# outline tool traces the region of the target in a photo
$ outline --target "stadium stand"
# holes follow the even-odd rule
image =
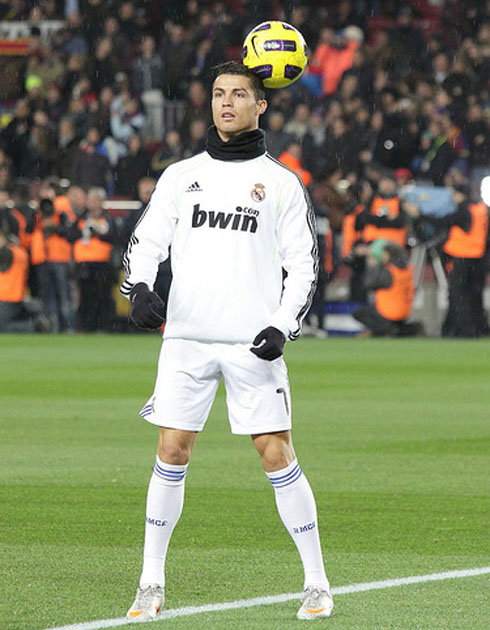
[[[45,298],[31,236],[44,229],[40,191],[52,187],[54,198],[66,198],[77,221],[86,210],[84,194],[93,187],[103,187],[108,197],[104,205],[113,219],[115,232],[122,228],[126,214],[138,210],[138,182],[145,177],[157,178],[171,162],[201,152],[210,118],[206,103],[215,63],[240,56],[242,39],[251,27],[265,19],[284,19],[301,30],[309,45],[310,63],[302,79],[286,90],[268,91],[269,108],[261,123],[270,134],[270,151],[276,158],[299,159],[318,214],[323,274],[315,313],[306,330],[312,334],[360,332],[350,319],[353,272],[362,284],[362,270],[350,255],[355,242],[368,242],[362,229],[352,232],[356,216],[378,195],[378,181],[388,174],[398,173],[397,192],[401,199],[407,190],[435,190],[436,212],[448,213],[451,202],[440,192],[465,185],[466,197],[458,203],[479,203],[481,179],[490,173],[490,1],[414,0],[399,3],[388,0],[339,1],[287,0],[170,1],[163,3],[156,0],[20,0],[0,3],[0,211],[9,242],[26,250],[31,263],[26,297],[41,301],[49,318],[56,298]],[[444,235],[438,223],[415,211],[407,214],[405,244],[414,259],[423,261],[414,304],[414,316],[422,321],[428,335],[440,335],[447,304],[448,278],[452,260],[443,250]],[[83,307],[73,258],[70,264],[71,310],[79,315],[73,325],[52,321],[52,331],[80,329]],[[121,239],[115,236],[110,261],[114,278],[120,278]],[[103,329],[124,330],[128,311],[118,306],[111,326],[104,322]],[[488,278],[488,243],[478,273]],[[49,228],[62,239],[66,224]],[[489,289],[480,281],[487,310]],[[463,322],[461,335],[475,328]],[[328,324],[335,312],[335,325]]]

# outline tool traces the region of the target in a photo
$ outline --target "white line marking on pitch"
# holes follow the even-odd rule
[[[421,583],[476,576],[490,574],[490,566],[465,570],[457,570],[439,573],[379,581],[360,583],[333,588],[332,595],[341,595]],[[186,607],[166,610],[161,613],[155,621],[198,614],[208,612],[214,612],[282,603],[300,598],[301,593],[289,593],[277,595],[238,600],[237,601]],[[54,627],[45,630],[95,630],[126,625],[135,623],[125,618],[114,618]]]

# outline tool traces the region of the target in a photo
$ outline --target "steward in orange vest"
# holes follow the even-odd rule
[[[28,254],[24,248],[9,241],[5,232],[0,228],[0,332],[33,332],[35,328],[34,320],[30,317],[25,308],[23,302],[27,281],[29,262]]]
[[[366,244],[378,239],[384,239],[397,244],[402,247],[406,246],[407,236],[407,230],[409,223],[409,216],[403,207],[403,203],[398,196],[396,180],[391,174],[385,174],[380,178],[378,191],[366,205],[365,209],[357,215],[354,226],[355,230],[362,233],[362,239]]]
[[[488,207],[482,202],[473,204],[468,202],[465,189],[454,191],[454,201],[459,204],[456,212],[437,222],[449,229],[448,237],[443,247],[444,252],[452,259],[452,268],[449,275],[449,299],[448,310],[442,328],[442,335],[446,337],[468,337],[472,338],[490,334],[487,317],[483,303],[483,294],[488,266],[489,212]]]
[[[369,249],[370,256],[365,281],[367,289],[374,292],[374,305],[359,308],[353,313],[353,317],[362,323],[372,336],[409,336],[415,334],[415,326],[406,322],[407,318],[411,315],[414,295],[413,269],[405,249],[387,240],[376,240],[371,245]]]
[[[299,176],[305,186],[309,186],[312,181],[312,174],[304,168],[302,162],[302,153],[300,143],[294,142],[288,146],[287,150],[280,155],[278,160]]]
[[[89,332],[97,330],[111,330],[114,322],[114,304],[112,296],[112,285],[116,280],[111,263],[111,257],[113,246],[117,240],[117,233],[114,218],[102,208],[106,197],[104,189],[100,188],[91,188],[87,196],[87,209],[72,226],[69,239],[74,243],[73,252],[75,263],[75,273],[78,281],[80,292],[80,305],[79,309],[80,323],[82,330]]]

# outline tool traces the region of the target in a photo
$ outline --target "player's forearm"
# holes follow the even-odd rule
[[[131,242],[123,260],[125,275],[125,279],[120,289],[121,294],[128,298],[131,290],[137,283],[145,283],[151,290],[153,288],[159,265],[165,258],[160,251],[156,251],[151,248],[146,248],[138,243],[131,246]]]
[[[313,259],[308,259],[301,265],[290,271],[284,282],[284,289],[281,300],[281,305],[273,315],[270,324],[283,332],[288,339],[295,339],[299,336],[302,321],[309,309],[316,288],[317,276]]]

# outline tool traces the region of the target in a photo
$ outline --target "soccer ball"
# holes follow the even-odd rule
[[[282,21],[268,21],[260,24],[250,31],[244,41],[242,55],[244,65],[261,78],[265,86],[269,88],[282,88],[290,85],[300,77],[307,65],[307,46],[302,34],[292,26]]]

